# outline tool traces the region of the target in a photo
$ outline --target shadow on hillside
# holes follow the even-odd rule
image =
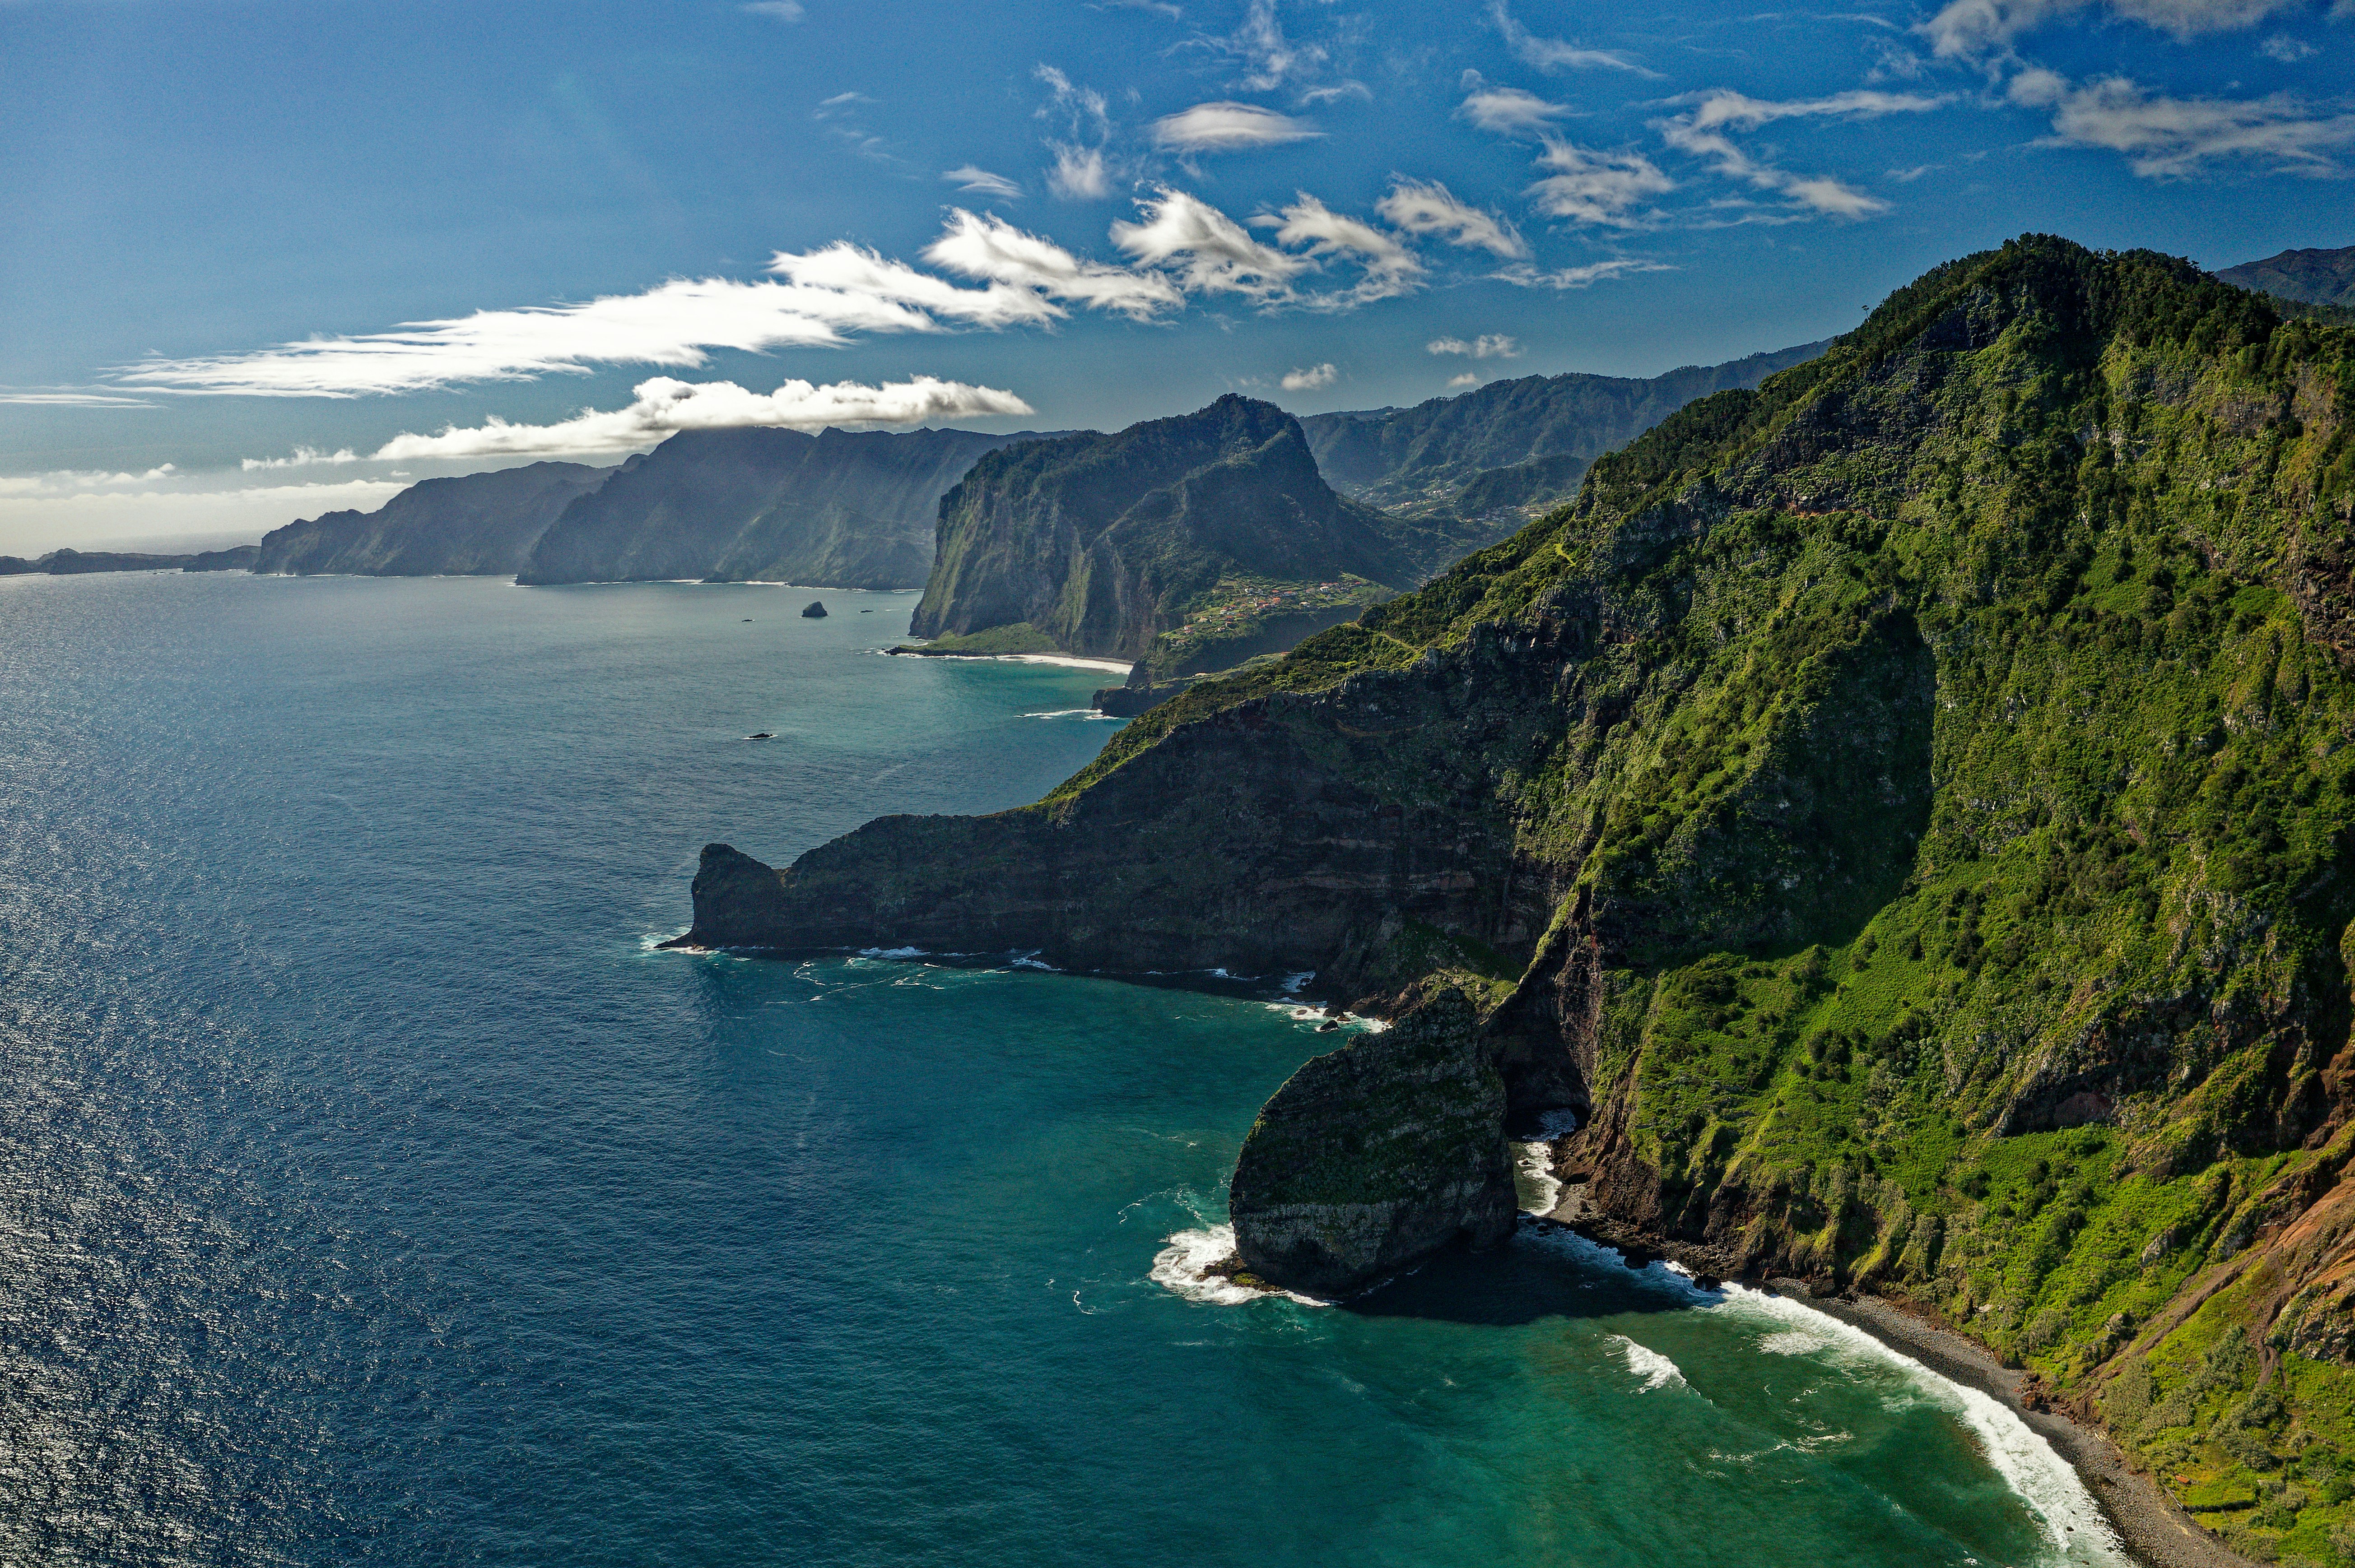
[[[1629,1313],[1675,1311],[1710,1305],[1723,1298],[1716,1290],[1704,1290],[1661,1262],[1632,1269],[1612,1250],[1546,1222],[1523,1217],[1509,1242],[1485,1252],[1451,1251],[1342,1305],[1343,1309],[1368,1317],[1407,1318],[1514,1327],[1550,1318],[1591,1318]]]

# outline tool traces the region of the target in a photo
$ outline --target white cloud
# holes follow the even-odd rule
[[[1476,359],[1518,357],[1522,351],[1515,337],[1504,334],[1483,334],[1471,341],[1451,337],[1435,339],[1426,344],[1426,352],[1434,355],[1467,355]]]
[[[1726,132],[1753,130],[1778,121],[1799,118],[1870,119],[1894,113],[1921,113],[1944,106],[1946,98],[1857,90],[1814,100],[1763,101],[1722,89],[1702,94],[1694,109],[1682,115],[1654,123],[1668,146],[1709,161],[1712,173],[1775,194],[1806,212],[1857,218],[1887,209],[1888,204],[1827,175],[1799,175],[1751,157]]]
[[[2284,35],[2276,35],[2263,41],[2257,48],[2260,54],[2285,65],[2299,63],[2319,52],[2312,44]]]
[[[804,19],[805,10],[799,0],[751,0],[739,7],[744,13],[770,17],[786,23],[797,23]]]
[[[1252,218],[1254,225],[1275,226],[1278,244],[1297,249],[1320,261],[1343,256],[1357,258],[1364,270],[1357,286],[1340,293],[1310,296],[1303,302],[1319,309],[1344,308],[1408,292],[1420,285],[1423,270],[1421,260],[1394,237],[1363,221],[1331,212],[1319,199],[1299,192],[1295,202],[1273,215]]]
[[[1248,69],[1240,85],[1249,91],[1267,91],[1283,86],[1286,81],[1312,77],[1320,69],[1327,57],[1323,47],[1288,41],[1277,18],[1273,0],[1250,0],[1242,24],[1225,43],[1225,48],[1244,61]]]
[[[9,405],[90,408],[151,408],[162,406],[150,400],[119,395],[76,390],[53,391],[0,391],[0,405]]]
[[[287,457],[266,459],[247,458],[240,461],[240,469],[245,471],[277,470],[314,466],[334,466],[348,464],[362,461],[351,448],[343,448],[332,451],[307,446],[299,446]]]
[[[1509,260],[1528,255],[1528,247],[1510,223],[1497,216],[1458,201],[1443,185],[1394,175],[1392,188],[1376,206],[1377,214],[1400,229],[1412,235],[1442,234],[1457,247],[1485,249]]]
[[[1541,71],[1552,72],[1564,69],[1613,69],[1650,76],[1657,74],[1644,69],[1615,52],[1588,48],[1558,39],[1534,36],[1509,15],[1505,0],[1491,0],[1490,19],[1515,57]]]
[[[1189,153],[1234,151],[1281,144],[1320,136],[1324,133],[1302,122],[1261,107],[1232,101],[1203,103],[1156,120],[1151,129],[1155,143],[1165,149]]]
[[[1280,380],[1281,389],[1288,391],[1318,390],[1331,387],[1337,381],[1338,373],[1335,365],[1328,362],[1307,367],[1295,369],[1285,374]]]
[[[1492,275],[1498,280],[1524,287],[1545,287],[1561,291],[1584,289],[1601,281],[1634,274],[1672,270],[1664,264],[1644,260],[1619,258],[1547,272],[1528,265],[1506,268]]]
[[[1296,106],[1308,107],[1346,99],[1372,101],[1373,92],[1362,82],[1353,79],[1346,79],[1338,83],[1303,90],[1297,95]]]
[[[1070,126],[1070,134],[1075,137],[1092,131],[1099,137],[1108,132],[1110,124],[1107,102],[1101,91],[1074,84],[1061,69],[1042,63],[1034,69],[1033,78],[1050,89],[1050,100],[1036,111],[1039,119],[1063,118]]]
[[[1050,141],[1048,144],[1055,154],[1055,163],[1046,175],[1050,192],[1065,200],[1102,199],[1111,193],[1111,179],[1104,152],[1101,147],[1089,147]]]
[[[2008,53],[2016,38],[2096,5],[2098,0],[1951,0],[1918,29],[1931,39],[1934,53],[1941,58],[1972,59]],[[2115,15],[2169,33],[2182,42],[2203,34],[2254,26],[2273,15],[2300,5],[2305,0],[2107,0],[2105,8]]]
[[[1480,383],[1480,378],[1476,372],[1468,371],[1447,379],[1446,386],[1450,387],[1467,387],[1476,386]]]
[[[1154,197],[1139,200],[1144,223],[1114,222],[1110,236],[1119,248],[1150,266],[1176,264],[1176,281],[1188,291],[1235,293],[1263,301],[1284,293],[1293,281],[1314,263],[1258,242],[1226,215],[1186,193],[1162,186]]]
[[[1053,242],[1025,232],[993,216],[979,216],[954,209],[942,236],[923,251],[924,260],[943,270],[1143,319],[1164,310],[1182,307],[1183,298],[1175,285],[1159,274],[1082,260]]]
[[[2332,154],[2355,143],[2355,114],[2318,113],[2297,98],[2285,93],[2252,101],[2178,99],[2151,93],[2128,79],[2114,77],[2079,86],[2049,70],[2031,69],[2018,73],[2008,90],[2013,102],[2051,111],[2054,143],[2106,149],[2125,155],[2136,175],[2149,178],[2182,178],[2199,175],[2219,160],[2246,159],[2286,172],[2331,176],[2344,171]]]
[[[1528,194],[1542,211],[1575,223],[1629,228],[1646,220],[1636,208],[1646,199],[1675,188],[1675,182],[1647,158],[1632,151],[1608,152],[1581,147],[1562,138],[1548,136],[1537,163],[1555,172],[1529,187]]]
[[[1021,196],[1021,187],[1012,180],[971,164],[942,172],[941,179],[956,184],[959,191],[1007,198],[1016,198]]]
[[[69,496],[119,490],[124,486],[153,483],[182,477],[175,464],[167,463],[140,472],[95,471],[56,470],[19,475],[0,475],[0,496]]]
[[[1518,89],[1507,87],[1483,88],[1469,94],[1455,112],[1484,131],[1508,136],[1530,136],[1546,131],[1553,120],[1571,114],[1570,108]]]
[[[436,435],[402,434],[378,449],[373,461],[401,461],[614,451],[651,445],[682,430],[776,427],[815,429],[831,425],[910,425],[932,420],[1031,414],[1032,408],[1010,392],[918,376],[909,381],[872,387],[847,381],[823,387],[791,379],[766,395],[727,382],[694,384],[661,376],[639,384],[630,407],[609,412],[585,410],[574,418],[548,426],[512,425],[495,417],[478,428],[448,428]]]

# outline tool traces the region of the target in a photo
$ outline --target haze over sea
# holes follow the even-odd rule
[[[875,656],[904,626],[914,595],[826,593],[828,620],[798,618],[806,592],[666,585],[523,590],[493,582],[144,576],[0,579],[0,1558],[62,1563],[1192,1563],[1934,1564],[2116,1562],[2082,1487],[2015,1419],[1799,1306],[1742,1291],[1720,1295],[1532,1224],[1497,1254],[1446,1258],[1342,1308],[1235,1296],[1185,1277],[1254,1111],[1294,1066],[1329,1044],[1262,981],[1209,993],[1024,969],[837,957],[794,962],[651,951],[684,925],[696,850],[719,837],[777,862],[882,811],[987,811],[1030,800],[1089,759],[1114,726],[1083,715],[1097,672]]]

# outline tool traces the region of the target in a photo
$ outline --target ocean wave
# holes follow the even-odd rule
[[[1668,1357],[1619,1334],[1608,1336],[1619,1351],[1630,1372],[1643,1381],[1638,1393],[1647,1393],[1671,1386],[1688,1386],[1679,1368]]]
[[[1756,1342],[1759,1349],[1774,1354],[1807,1355],[1849,1370],[1902,1379],[1907,1397],[1940,1409],[1961,1424],[1989,1464],[2027,1506],[2062,1562],[2122,1568],[2131,1561],[2079,1475],[2018,1413],[1987,1393],[1954,1382],[1881,1342],[1864,1330],[1775,1294],[1729,1285],[1717,1309],[1765,1329]],[[1809,1442],[1831,1443],[1843,1435],[1828,1434]]]
[[[921,959],[931,955],[925,950],[911,946],[891,948],[871,948],[859,949],[857,956],[862,959],[893,960],[908,960]]]
[[[1038,711],[1025,713],[1016,715],[1020,717],[1047,719],[1060,718],[1079,718],[1088,720],[1112,720],[1120,716],[1104,713],[1093,708],[1073,708],[1075,709]]]
[[[1188,1300],[1220,1306],[1240,1305],[1263,1298],[1281,1298],[1303,1306],[1320,1307],[1329,1304],[1292,1292],[1240,1284],[1221,1270],[1235,1259],[1235,1234],[1230,1224],[1180,1231],[1167,1238],[1169,1245],[1156,1255],[1148,1278]]]
[[[1281,983],[1279,989],[1286,994],[1296,995],[1316,977],[1316,970],[1289,973]]]

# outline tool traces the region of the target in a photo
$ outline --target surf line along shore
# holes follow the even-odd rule
[[[1977,1341],[1924,1315],[1878,1297],[1820,1295],[1806,1281],[1778,1277],[1740,1281],[1752,1288],[1766,1290],[1853,1328],[1954,1383],[1989,1396],[2013,1412],[2075,1470],[2127,1554],[2145,1568],[2256,1568],[2253,1563],[2204,1531],[2147,1474],[2136,1469],[2108,1436],[2051,1408],[2039,1395],[2026,1372],[2004,1365]],[[1636,1229],[1583,1213],[1574,1197],[1536,1223],[1561,1226],[1617,1252],[1631,1268],[1664,1257],[1699,1275],[1717,1273],[1723,1262],[1705,1250],[1660,1240]]]
[[[888,654],[944,659],[954,659],[1041,664],[1113,673],[1125,677],[1134,666],[1130,663],[1114,660],[1054,653],[976,653],[939,651],[920,647],[902,645],[883,650]]]

